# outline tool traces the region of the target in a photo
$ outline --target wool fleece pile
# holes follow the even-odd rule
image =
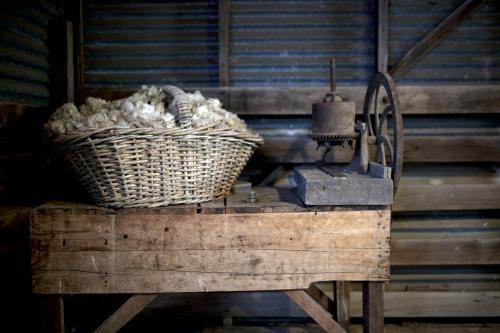
[[[178,115],[175,98],[166,108],[164,101],[166,95],[162,88],[154,86],[142,86],[140,90],[127,98],[109,101],[99,98],[90,97],[78,108],[74,103],[66,103],[55,111],[44,126],[48,136],[55,136],[95,130],[112,127],[121,128],[149,128],[166,129],[179,127]],[[211,126],[218,129],[230,129],[240,132],[250,132],[245,123],[234,114],[222,108],[221,102],[217,99],[205,97],[198,90],[194,93],[186,93],[191,104],[192,120],[192,126],[196,128],[200,127]]]

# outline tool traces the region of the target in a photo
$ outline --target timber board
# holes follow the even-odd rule
[[[34,209],[31,216],[32,279],[34,292],[41,294],[90,293],[143,293],[305,289],[313,282],[335,280],[370,281],[386,281],[389,276],[389,257],[390,211],[387,207],[342,209],[326,211],[309,211],[297,203],[285,202],[280,206],[272,199],[278,195],[278,191],[257,189],[262,198],[270,201],[251,204],[245,213],[240,211],[245,204],[236,195],[226,200],[224,214],[221,208],[225,201],[194,205],[192,214],[169,213],[167,209],[113,211],[84,205],[52,204]]]

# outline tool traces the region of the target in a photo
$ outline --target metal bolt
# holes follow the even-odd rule
[[[256,195],[254,191],[250,191],[248,195],[248,203],[255,203],[256,199]]]

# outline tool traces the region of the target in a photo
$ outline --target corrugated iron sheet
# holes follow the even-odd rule
[[[47,86],[49,80],[47,70],[48,70],[47,27],[48,20],[55,17],[57,13],[56,1],[35,0],[33,1],[0,1],[0,24],[1,28],[0,37],[0,102],[6,102],[43,105],[48,103],[48,93]]]
[[[302,1],[296,0],[232,0],[230,10],[230,84],[234,86],[266,86],[279,87],[302,86],[327,86],[329,82],[329,58],[337,57],[338,79],[340,85],[361,85],[366,83],[374,69],[374,1],[356,0],[339,1],[323,0]],[[85,70],[86,85],[90,87],[135,87],[142,83],[172,83],[184,86],[216,86],[218,81],[218,1],[93,1],[84,1]],[[400,84],[455,84],[491,83],[500,81],[500,0],[490,0],[441,44],[399,80]],[[463,0],[430,0],[426,1],[392,0],[389,7],[389,60],[391,65],[460,4]]]
[[[85,74],[86,86],[91,87],[107,86],[112,87],[136,87],[141,84],[157,84],[168,83],[183,86],[213,86],[218,84],[218,1],[172,1],[164,2],[120,1],[92,1],[84,1],[84,17],[83,22],[84,32]]]
[[[489,0],[470,18],[464,22],[449,36],[401,78],[397,83],[408,84],[467,84],[494,83],[500,81],[500,0]],[[400,57],[462,3],[464,0],[431,0],[427,1],[391,0],[389,8],[390,14],[389,26],[390,30],[389,35],[390,63],[394,64]]]
[[[329,59],[333,57],[337,59],[337,77],[340,84],[349,85],[364,84],[373,71],[374,61],[373,1],[352,0],[348,1],[289,1],[259,1],[233,0],[231,4],[231,84],[237,86],[324,86],[329,84]]]

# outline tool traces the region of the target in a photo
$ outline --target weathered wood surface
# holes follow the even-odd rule
[[[229,85],[229,55],[230,41],[229,37],[230,31],[230,0],[219,0],[218,21],[218,28],[219,32],[218,36],[219,52],[219,86],[225,87]]]
[[[389,19],[388,0],[376,0],[376,15],[377,35],[376,50],[377,72],[387,72],[388,66],[388,31]]]
[[[203,214],[203,208],[194,208],[202,214],[166,214],[164,210],[123,210],[115,214],[93,208],[78,207],[73,209],[43,207],[34,211],[31,220],[33,291],[39,293],[154,293],[164,292],[303,289],[317,281],[340,280],[387,280],[389,272],[389,232],[390,210],[344,210],[307,212]],[[265,206],[256,209],[267,211]]]
[[[298,305],[312,318],[328,333],[346,333],[346,331],[334,320],[329,312],[323,308],[308,294],[303,290],[290,290],[285,293]]]
[[[410,322],[404,322],[400,324],[387,324],[384,328],[385,332],[390,333],[439,333],[443,332],[464,333],[498,333],[500,330],[500,324],[492,323],[482,323],[479,321],[476,323],[462,323],[452,324],[432,323]],[[205,328],[201,333],[273,333],[277,332],[290,333],[323,333],[322,327],[309,325],[305,326],[300,326],[291,324],[284,328],[283,325],[269,326],[245,326],[223,327],[215,327]],[[364,328],[360,325],[351,325],[351,333],[361,333]]]
[[[157,295],[153,294],[148,294],[144,295],[133,295],[118,309],[104,322],[93,332],[96,333],[111,333],[119,331],[123,326],[139,313],[149,304],[155,299]]]
[[[390,68],[389,73],[396,78],[401,76],[435,47],[451,33],[465,20],[481,7],[487,0],[466,0],[454,11],[441,22],[433,29],[420,41],[411,48],[402,58],[397,61],[395,65]]]
[[[428,114],[465,114],[500,113],[500,85],[471,85],[441,86],[398,86],[397,90],[400,96],[401,110],[405,115]],[[205,95],[227,101],[226,108],[238,114],[245,115],[311,115],[311,104],[323,100],[325,93],[329,91],[329,87],[319,88],[231,88],[197,88]],[[83,103],[88,96],[110,99],[121,98],[132,94],[134,90],[101,89],[84,89],[76,91],[76,99],[78,103]],[[367,87],[359,86],[340,86],[336,88],[343,97],[356,103],[357,113],[361,114]]]
[[[51,51],[49,54],[49,76],[50,82],[49,87],[50,99],[49,104],[53,109],[65,103],[74,101],[75,94],[74,75],[73,37],[73,26],[71,22],[59,19],[49,21],[48,28],[48,47]]]
[[[333,295],[335,302],[335,306],[334,317],[341,327],[342,327],[347,331],[349,331],[350,323],[350,282],[342,281],[334,281],[333,286],[334,290]]]
[[[380,333],[384,331],[384,300],[383,296],[384,292],[384,287],[382,283],[370,282],[363,282],[362,295],[363,329],[363,333]]]
[[[500,136],[492,135],[444,135],[418,136],[406,135],[404,146],[404,163],[416,162],[431,163],[454,162],[500,162]],[[321,152],[317,148],[317,142],[304,136],[268,136],[260,149],[256,151],[256,159],[267,162],[278,163],[313,163],[322,157]],[[353,153],[351,149],[334,152],[333,162],[344,163],[351,161]]]

